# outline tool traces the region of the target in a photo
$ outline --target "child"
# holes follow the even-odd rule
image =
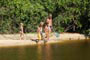
[[[40,24],[37,30],[38,35],[36,36],[38,36],[38,40],[42,40],[43,38],[43,24],[45,23],[41,22],[40,23]]]
[[[23,27],[23,23],[20,23],[20,40],[24,40],[24,34]]]
[[[49,31],[48,24],[46,22],[44,29],[46,37],[46,40],[49,40]]]

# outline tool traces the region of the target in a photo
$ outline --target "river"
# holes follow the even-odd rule
[[[13,47],[9,47],[5,48],[5,47],[0,48],[0,60],[90,60],[90,42],[88,41],[83,41],[79,40],[77,41],[68,41],[60,43],[50,44],[44,44],[40,45],[36,44],[38,45],[26,46]]]

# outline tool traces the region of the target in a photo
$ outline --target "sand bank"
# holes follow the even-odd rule
[[[2,34],[4,35],[0,35],[0,47],[4,47],[17,46],[29,45],[33,45],[37,44],[36,42],[31,40],[32,39],[37,39],[37,34],[27,34],[23,35],[25,36],[25,39],[23,40],[19,40],[19,36],[20,38],[19,34]],[[85,37],[83,34],[73,33],[61,33],[59,37],[56,37],[53,33],[53,36],[51,36],[49,41],[46,43],[55,43],[64,41],[69,40],[82,40],[86,39],[86,35]],[[42,44],[45,42],[41,41],[38,43],[38,44]],[[89,36],[87,39],[90,39]]]

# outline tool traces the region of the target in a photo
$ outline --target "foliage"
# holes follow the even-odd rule
[[[65,31],[72,32],[87,33],[89,33],[90,31],[89,32],[90,28],[90,1],[88,0],[0,0],[0,33],[18,33],[19,31],[19,26],[20,22],[23,22],[24,24],[24,30],[26,33],[29,32],[35,32],[37,28],[38,24],[39,26],[40,21],[44,21],[44,23],[48,15],[48,13],[51,13],[53,16],[53,27],[56,31],[61,32]]]

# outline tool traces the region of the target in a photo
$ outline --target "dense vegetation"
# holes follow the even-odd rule
[[[44,23],[48,15],[48,13],[51,13],[53,16],[53,26],[55,31],[61,32],[65,31],[72,32],[87,33],[86,34],[90,33],[90,0],[0,0],[0,33],[18,33],[19,31],[19,26],[20,22],[23,22],[24,24],[24,31],[28,33],[29,32],[35,32],[37,28],[38,24],[39,26],[40,21],[44,21]]]

